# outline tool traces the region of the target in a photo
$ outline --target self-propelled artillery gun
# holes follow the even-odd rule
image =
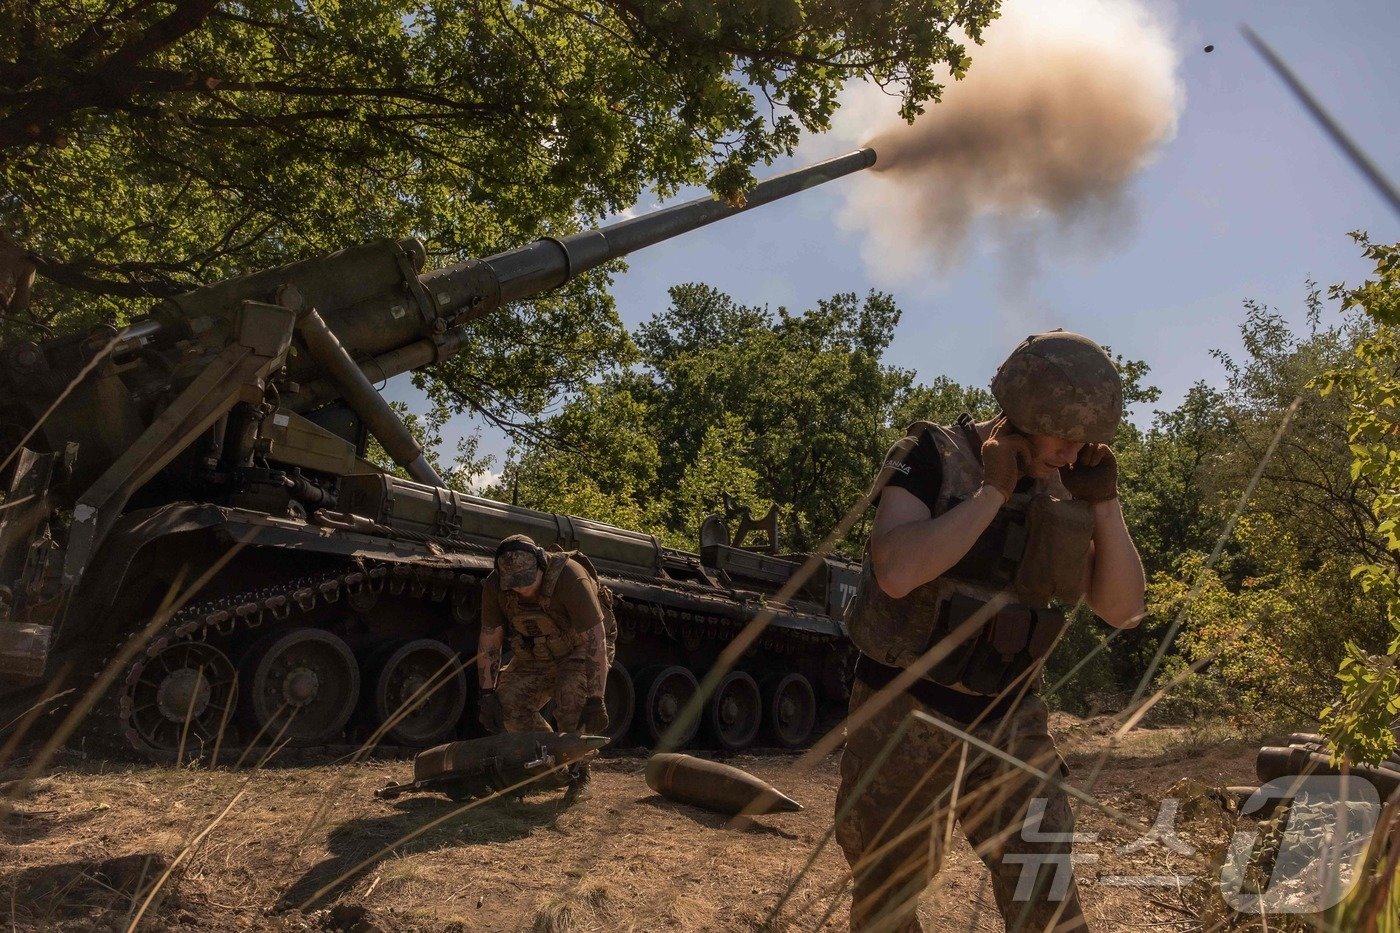
[[[733,750],[757,741],[795,747],[807,743],[819,718],[842,702],[848,645],[839,618],[859,568],[831,557],[777,602],[805,555],[778,555],[771,520],[765,547],[741,547],[722,517],[707,521],[698,553],[663,548],[653,536],[583,518],[528,509],[448,490],[374,384],[469,349],[472,323],[511,301],[541,294],[613,258],[873,164],[875,152],[865,149],[762,182],[741,205],[705,198],[623,222],[423,273],[426,249],[414,239],[375,243],[221,282],[163,301],[135,324],[0,347],[0,681],[1,725],[46,696],[100,693],[91,716],[97,732],[157,761],[192,751],[277,744],[306,748],[371,742],[413,750],[475,732],[474,664],[480,586],[499,540],[523,531],[543,546],[582,550],[614,596],[620,634],[607,697],[614,736],[653,745],[676,721],[721,650],[760,612],[770,625],[711,694],[687,739]],[[413,479],[392,476],[365,459],[371,436]]]

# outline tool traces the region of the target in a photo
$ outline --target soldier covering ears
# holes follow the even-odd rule
[[[949,427],[917,422],[890,453],[875,483],[880,496],[857,595],[847,613],[846,626],[860,651],[851,698],[852,725],[841,764],[836,834],[854,874],[851,929],[918,931],[917,899],[936,870],[955,820],[992,873],[994,894],[1009,931],[1086,930],[1071,866],[1073,818],[1065,791],[913,714],[918,712],[976,736],[1043,773],[1061,779],[1068,773],[1047,730],[1047,709],[1039,694],[1042,667],[1067,623],[1063,609],[1083,599],[1102,620],[1119,629],[1136,625],[1144,610],[1145,575],[1118,503],[1116,460],[1109,446],[1123,413],[1121,379],[1106,352],[1090,339],[1061,330],[1029,337],[1002,364],[991,386],[1003,413],[980,424],[965,414]],[[881,690],[909,667],[920,674],[905,690]]]

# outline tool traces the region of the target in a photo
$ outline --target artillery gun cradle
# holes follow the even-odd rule
[[[0,347],[0,473],[6,508],[0,511],[0,723],[45,694],[87,689],[93,671],[117,673],[94,708],[92,735],[158,761],[198,755],[230,761],[260,747],[324,749],[370,744],[411,753],[476,733],[474,656],[481,584],[498,540],[524,531],[543,546],[585,551],[614,596],[620,639],[607,694],[612,740],[652,746],[673,729],[684,739],[731,751],[758,742],[799,748],[844,707],[851,650],[839,618],[859,575],[853,563],[826,556],[783,603],[774,601],[807,557],[776,554],[771,516],[764,548],[734,546],[722,518],[707,522],[699,554],[663,548],[649,535],[571,516],[536,511],[447,490],[372,382],[435,362],[470,346],[472,322],[509,301],[538,294],[619,255],[873,164],[874,152],[864,150],[763,182],[740,208],[707,198],[615,225],[420,274],[425,252],[414,240],[374,244],[212,285],[167,301],[131,327]],[[760,613],[772,617],[762,635],[689,723],[681,713],[725,645]],[[414,479],[389,476],[363,459],[372,435]],[[766,525],[744,519],[740,533]]]

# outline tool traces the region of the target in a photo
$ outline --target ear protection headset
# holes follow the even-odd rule
[[[542,571],[546,568],[546,551],[523,536],[513,536],[500,542],[495,553],[495,559],[499,559],[502,555],[512,552],[520,552],[533,554],[537,564]]]

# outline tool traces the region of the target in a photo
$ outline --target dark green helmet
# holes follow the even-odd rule
[[[1025,433],[1047,435],[1068,440],[1095,443],[1111,443],[1121,418],[1123,406],[1121,379],[1114,364],[1102,347],[1089,338],[1062,330],[1027,337],[1001,365],[991,385],[993,395],[1012,424]]]

